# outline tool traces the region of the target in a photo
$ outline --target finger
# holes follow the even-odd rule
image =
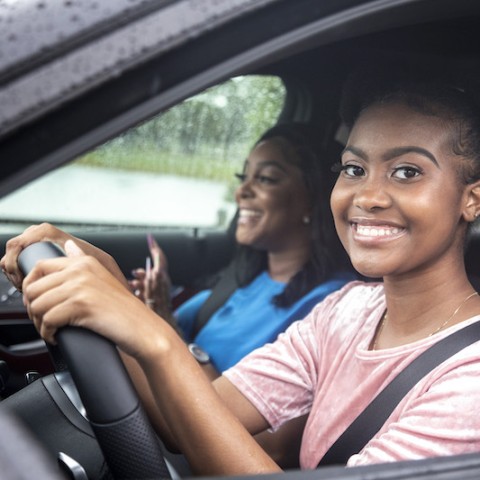
[[[168,271],[168,263],[167,258],[163,251],[160,247],[158,247],[159,255],[159,260],[163,270],[166,271]]]
[[[156,242],[152,234],[151,233],[147,233],[147,241],[148,247],[151,253],[154,247]]]
[[[142,290],[143,288],[143,281],[138,280],[136,279],[132,279],[134,280],[129,280],[129,285],[132,291],[138,290]]]
[[[57,329],[66,325],[83,326],[91,311],[98,309],[103,297],[110,303],[111,297],[103,293],[120,290],[124,296],[124,287],[115,280],[109,273],[98,268],[91,270],[93,259],[84,256],[81,260],[77,258],[71,267],[48,274],[27,285],[25,289],[29,314],[42,337],[49,342],[54,342],[54,336]],[[61,260],[68,260],[72,263],[70,258],[65,257]],[[101,267],[97,261],[94,266]],[[114,283],[106,284],[105,280],[109,281]]]
[[[139,268],[131,271],[132,275],[135,279],[137,279],[143,281],[145,277],[145,271],[143,268]]]
[[[59,329],[69,324],[75,326],[76,320],[75,322],[76,317],[72,315],[72,306],[68,299],[63,302],[56,302],[40,317],[34,316],[37,329],[42,338],[49,343],[56,344],[55,335]]]
[[[162,261],[161,257],[162,253],[161,249],[159,245],[155,239],[150,233],[147,237],[148,241],[149,248],[153,261],[154,269],[158,271],[160,269]]]
[[[131,290],[136,297],[143,301],[144,297],[143,291],[144,287],[143,282],[137,281],[138,280],[129,281]]]
[[[21,234],[9,240],[6,244],[6,253],[0,261],[1,268],[6,274],[11,282],[21,291],[21,284],[23,279],[23,275],[18,266],[18,256],[23,249],[33,243],[41,241],[52,241],[59,243],[54,237],[59,237],[54,232],[61,232],[57,229],[49,224],[43,223],[44,224],[30,226]]]
[[[154,265],[153,270],[156,273],[160,272],[162,266],[160,258],[160,254],[157,250],[157,252],[152,252],[153,264]]]
[[[42,278],[36,282],[27,286],[25,289],[24,297],[29,317],[31,318],[37,331],[41,332],[45,316],[49,311],[57,305],[69,300],[71,293],[68,280],[65,276],[64,272],[57,272]],[[52,340],[52,333],[47,341]],[[52,329],[49,327],[49,331]]]
[[[31,305],[36,300],[42,296],[46,295],[49,292],[61,286],[65,288],[70,279],[70,272],[60,271],[54,272],[44,276],[34,277],[33,274],[33,270],[31,275],[27,276],[24,282],[24,288],[23,295],[26,302]]]
[[[25,278],[22,287],[24,291],[29,285],[33,284],[43,278],[58,272],[65,270],[72,262],[68,257],[59,257],[57,258],[37,261],[37,262],[32,270]]]
[[[90,284],[105,272],[97,260],[91,257],[84,256],[82,257],[60,257],[52,259],[38,261],[30,273],[24,280],[23,285],[24,292],[30,302],[37,298],[48,290],[65,285],[73,281],[77,290],[82,288],[82,286]]]
[[[146,277],[144,280],[143,286],[143,290],[144,298],[147,300],[151,298],[152,292],[152,283],[150,278]]]
[[[68,257],[74,257],[85,256],[85,254],[83,251],[73,240],[70,239],[66,241],[64,246],[65,252]]]
[[[23,278],[23,276],[19,269],[17,262],[18,255],[22,251],[25,246],[20,235],[7,241],[6,245],[6,249],[5,253],[0,262],[2,270],[10,281],[14,284],[17,289],[21,290],[21,285]]]

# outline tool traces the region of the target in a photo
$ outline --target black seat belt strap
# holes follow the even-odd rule
[[[219,280],[215,286],[214,286],[210,295],[204,302],[197,315],[193,329],[192,338],[193,339],[205,325],[216,310],[218,310],[234,292],[238,287],[238,283],[236,277],[235,263],[233,261],[222,273]]]
[[[444,361],[459,351],[475,342],[480,340],[480,321],[476,321],[446,337],[435,344],[422,353],[394,378],[373,400],[345,431],[330,448],[317,466],[340,464],[345,465],[349,458],[360,451],[374,436],[384,424],[403,397],[427,374]]]

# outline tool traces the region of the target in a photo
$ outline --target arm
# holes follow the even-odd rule
[[[151,389],[147,378],[144,372],[136,360],[132,357],[120,352],[121,357],[125,365],[138,393],[147,414],[154,427],[170,451],[179,453],[179,448],[173,435],[163,417],[162,413],[157,407],[154,396]],[[211,364],[200,367],[211,382],[220,375]]]
[[[308,416],[307,415],[293,419],[286,423],[275,432],[265,431],[254,436],[257,442],[282,469],[296,469],[300,468],[299,461],[301,443],[304,429]]]
[[[23,283],[26,304],[29,314],[43,338],[52,343],[57,329],[67,324],[91,329],[113,341],[127,355],[135,360],[144,376],[133,378],[137,387],[143,382],[143,390],[148,385],[153,397],[146,402],[149,409],[161,411],[152,415],[158,429],[172,438],[189,461],[194,471],[202,475],[263,473],[279,471],[278,467],[258,445],[250,434],[264,430],[267,426],[266,421],[242,394],[227,379],[219,378],[213,387],[181,339],[166,322],[158,322],[158,317],[134,296],[95,259],[81,254],[74,244],[66,242],[65,248],[69,257],[39,262]]]

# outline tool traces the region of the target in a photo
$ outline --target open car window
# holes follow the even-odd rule
[[[114,139],[66,165],[47,174],[0,200],[0,224],[3,232],[22,231],[27,225],[46,221],[69,228],[94,230],[171,227],[226,228],[235,211],[234,196],[235,182],[234,173],[240,170],[247,153],[261,133],[276,122],[285,101],[285,87],[278,76],[257,76],[236,77],[185,100],[171,109]]]

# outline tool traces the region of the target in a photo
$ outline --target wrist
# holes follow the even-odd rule
[[[163,364],[167,365],[171,365],[171,360],[184,342],[178,336],[173,328],[165,322],[159,322],[158,316],[152,311],[152,324],[153,328],[145,332],[143,338],[143,347],[138,352],[138,361],[142,364],[152,364],[159,367]]]

